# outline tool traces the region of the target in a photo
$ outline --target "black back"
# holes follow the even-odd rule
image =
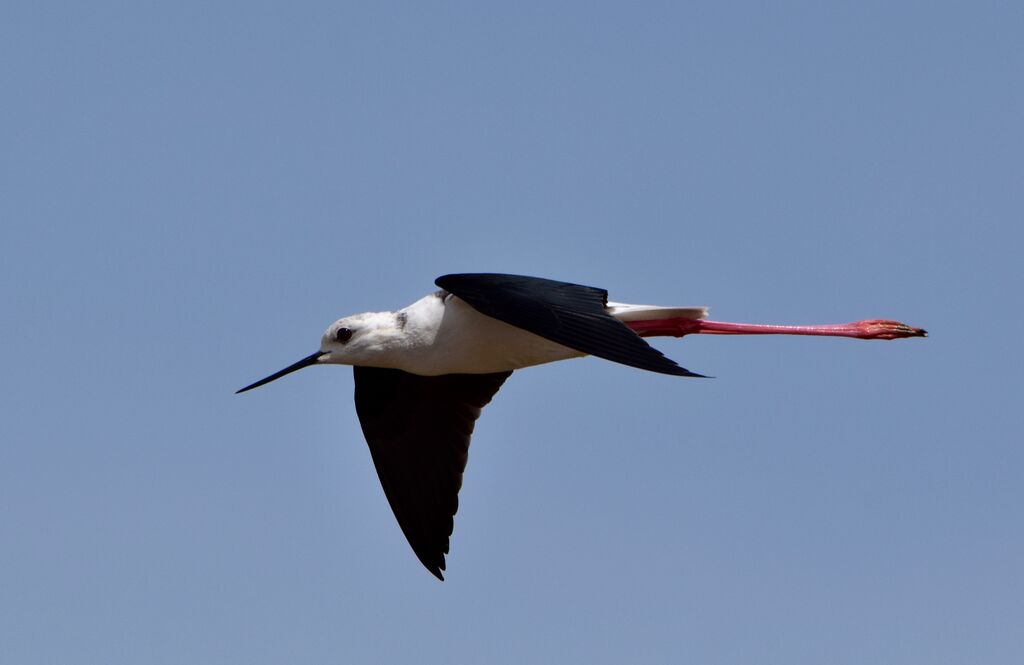
[[[415,375],[401,370],[354,366],[356,410],[385,494],[404,534],[419,559],[428,570],[441,580],[451,535],[472,432],[483,407],[489,402],[511,372],[487,374],[453,374],[431,377]]]
[[[502,274],[480,273],[444,275],[435,281],[438,286],[460,298],[481,313],[583,353],[642,369],[671,375],[702,377],[681,367],[645,342],[640,336],[607,312],[607,290],[541,278]]]

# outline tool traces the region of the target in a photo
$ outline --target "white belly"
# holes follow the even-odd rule
[[[429,376],[453,373],[469,373],[478,374],[508,371],[565,359],[580,357],[584,354],[479,313],[459,298],[449,295],[443,301],[435,296],[428,296],[402,311],[408,317],[407,326],[413,326],[426,332],[402,353],[400,368],[413,373]]]

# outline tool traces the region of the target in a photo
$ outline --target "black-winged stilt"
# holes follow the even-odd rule
[[[337,320],[324,332],[319,351],[236,392],[245,392],[312,364],[338,364],[354,366],[356,410],[383,488],[400,526],[418,558],[429,571],[442,580],[472,431],[481,411],[514,370],[545,363],[589,355],[664,374],[697,377],[646,343],[641,337],[695,334],[790,334],[882,339],[927,336],[924,330],[893,321],[869,320],[846,324],[806,326],[760,325],[707,321],[705,307],[665,307],[609,302],[603,289],[538,278],[500,274],[456,274],[439,277],[435,283],[442,289],[397,312],[362,313]]]

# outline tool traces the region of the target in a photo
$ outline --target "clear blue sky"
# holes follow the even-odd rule
[[[1024,661],[1024,462],[1020,352],[1024,174],[1024,10],[1020,3],[491,3],[32,3],[6,7],[0,27],[0,303],[0,660],[6,663],[781,663],[1019,663]],[[404,306],[432,289],[435,276],[454,271],[517,272],[605,286],[617,300],[709,306],[719,320],[807,323],[893,317],[931,330],[930,339],[887,343],[797,338],[690,338],[659,343],[672,358],[715,380],[682,380],[588,359],[520,371],[506,384],[477,426],[444,584],[420,567],[384,500],[352,407],[349,369],[313,368],[242,397],[232,391],[315,350],[324,327],[343,314]]]

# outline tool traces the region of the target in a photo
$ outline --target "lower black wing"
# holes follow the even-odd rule
[[[415,375],[401,370],[354,366],[355,402],[357,413],[385,494],[404,534],[419,559],[430,572],[441,580],[458,505],[458,497],[475,421],[511,372],[484,374],[451,374],[431,377]]]
[[[648,344],[627,326],[606,312],[607,291],[598,288],[526,276],[482,273],[478,274],[453,274],[440,277],[434,282],[440,287],[460,298],[481,313],[583,353],[646,370],[680,376],[703,377],[681,367]]]

